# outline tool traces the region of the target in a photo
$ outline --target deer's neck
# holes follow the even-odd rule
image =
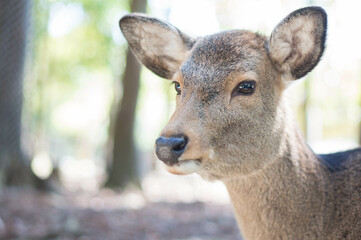
[[[320,238],[317,233],[322,232],[325,217],[325,187],[323,171],[314,153],[308,147],[297,128],[292,134],[286,137],[283,142],[283,149],[277,159],[263,169],[249,175],[243,176],[237,176],[224,180],[230,195],[236,214],[237,220],[244,236],[248,239],[309,239]]]

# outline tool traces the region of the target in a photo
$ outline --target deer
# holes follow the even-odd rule
[[[130,13],[121,18],[119,24],[122,32],[138,60],[155,74],[173,82],[176,93],[176,109],[155,143],[155,154],[170,173],[181,175],[196,173],[208,181],[222,181],[227,188],[242,236],[246,239],[361,239],[361,148],[329,154],[317,154],[312,151],[291,115],[284,92],[292,82],[306,76],[318,64],[325,49],[327,26],[327,13],[319,6],[311,6],[296,10],[284,18],[273,30],[269,37],[261,34],[245,30],[231,30],[195,38],[184,33],[169,23],[140,13]]]

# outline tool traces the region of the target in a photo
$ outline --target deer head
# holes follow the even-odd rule
[[[248,31],[227,31],[195,39],[186,35],[173,26],[160,20],[139,14],[128,14],[120,20],[120,27],[136,56],[143,64],[157,75],[173,81],[177,93],[176,110],[156,141],[156,154],[165,164],[169,172],[176,174],[187,174],[198,172],[202,177],[219,179],[238,174],[248,174],[262,168],[278,157],[282,152],[284,140],[287,136],[286,132],[287,116],[282,94],[288,83],[304,76],[316,66],[320,59],[324,50],[327,24],[326,13],[319,7],[308,7],[293,12],[280,22],[269,37]]]

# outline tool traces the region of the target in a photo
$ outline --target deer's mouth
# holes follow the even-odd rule
[[[201,159],[196,159],[192,160],[186,159],[188,160],[180,160],[176,163],[172,165],[169,165],[165,164],[166,168],[167,171],[173,174],[178,175],[186,175],[197,172],[198,171],[202,169],[201,163]]]

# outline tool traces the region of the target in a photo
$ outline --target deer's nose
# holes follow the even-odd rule
[[[187,138],[184,136],[179,136],[175,137],[159,137],[156,141],[156,154],[159,159],[168,165],[172,165],[178,162],[178,158],[181,156],[185,149],[187,142]]]

